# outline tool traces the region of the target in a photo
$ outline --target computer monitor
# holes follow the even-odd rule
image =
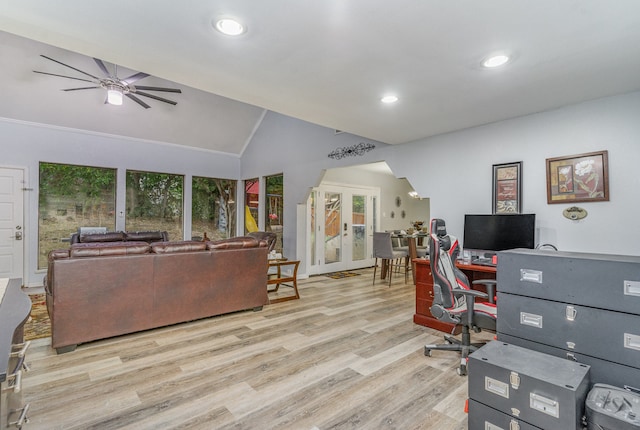
[[[526,248],[533,249],[535,246],[535,214],[495,214],[491,215],[471,214],[465,214],[463,246],[466,249],[480,251],[498,251],[519,248]]]

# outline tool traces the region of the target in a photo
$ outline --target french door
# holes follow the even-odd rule
[[[310,274],[326,273],[373,266],[372,249],[372,239],[376,217],[376,204],[379,200],[379,189],[367,188],[356,188],[337,185],[323,185],[313,189],[307,207],[309,231],[308,243],[309,247]]]

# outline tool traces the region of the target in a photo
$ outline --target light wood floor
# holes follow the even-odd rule
[[[441,341],[441,333],[414,324],[415,287],[398,276],[390,288],[379,281],[372,287],[372,269],[366,269],[358,276],[336,280],[320,275],[299,282],[301,299],[269,305],[259,312],[243,312],[81,345],[76,351],[57,356],[48,339],[35,340],[26,359],[31,368],[23,380],[23,399],[31,404],[27,429],[303,429],[466,429],[465,399],[467,379],[455,373],[459,358],[456,353],[434,352],[431,358],[423,356],[423,344]]]

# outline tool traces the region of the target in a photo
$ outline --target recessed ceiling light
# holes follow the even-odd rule
[[[382,103],[389,104],[394,103],[398,101],[398,97],[394,95],[388,95],[383,97],[382,96],[381,101]]]
[[[482,65],[487,68],[493,68],[501,66],[505,64],[510,60],[509,56],[502,54],[498,54],[500,55],[496,55],[489,57],[482,62]]]
[[[228,18],[224,18],[217,20],[215,24],[215,28],[222,33],[228,35],[232,36],[236,36],[241,34],[245,32],[245,28],[241,23],[234,19]]]

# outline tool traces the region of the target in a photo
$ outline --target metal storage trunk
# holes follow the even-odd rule
[[[595,384],[592,390],[589,392],[586,403],[586,417],[589,430],[636,430],[640,429],[640,395],[628,391],[621,388],[603,384]]]
[[[628,256],[518,249],[498,252],[497,278],[499,291],[592,307],[620,311],[640,315],[640,257]]]
[[[627,366],[602,359],[554,347],[544,344],[500,333],[498,333],[497,338],[498,340],[532,350],[586,364],[590,366],[590,381],[593,383],[602,383],[617,386],[629,386],[635,389],[640,389],[640,368]]]
[[[640,321],[637,315],[546,300],[503,293],[498,293],[498,309],[497,332],[519,337],[574,352],[602,358],[629,366],[638,366],[640,362]]]
[[[540,430],[540,428],[532,425],[502,412],[492,408],[472,399],[469,399],[468,430]]]
[[[469,356],[469,398],[480,402],[534,426],[546,429],[580,429],[584,410],[584,404],[589,387],[589,366],[516,346],[499,341],[492,341]]]

